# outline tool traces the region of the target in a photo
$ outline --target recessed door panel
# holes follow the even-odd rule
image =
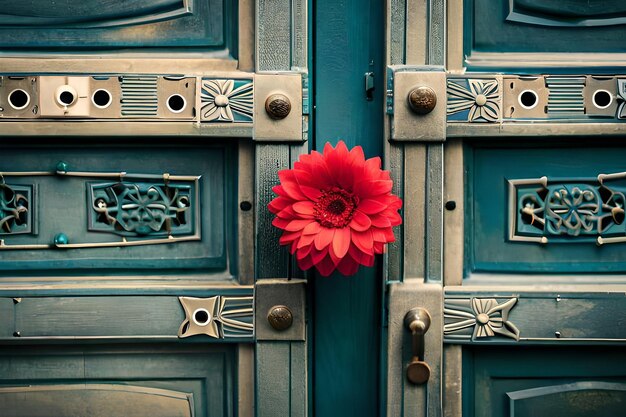
[[[170,269],[199,269],[225,271],[229,252],[226,237],[232,230],[232,214],[234,210],[229,204],[233,195],[232,173],[236,170],[231,146],[199,146],[171,138],[168,144],[150,143],[127,145],[115,140],[105,143],[53,145],[38,142],[31,147],[3,145],[2,160],[2,228],[0,232],[2,258],[0,264],[1,270],[85,270],[136,268],[165,270]]]
[[[537,145],[515,146],[468,145],[467,208],[468,232],[470,238],[467,263],[470,272],[547,273],[620,273],[626,270],[624,251],[626,232],[623,215],[623,199],[626,181],[624,176],[626,151],[622,148],[607,144],[590,147],[588,143],[573,143],[565,141],[551,146]]]

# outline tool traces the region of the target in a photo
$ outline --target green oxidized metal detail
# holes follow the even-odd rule
[[[623,181],[626,177],[625,173],[598,176],[598,179],[567,179],[550,181],[545,177],[534,180],[510,180],[510,205],[511,211],[510,240],[538,241],[542,243],[576,241],[594,241],[598,244],[620,242],[626,242],[626,224],[625,220],[626,192]],[[622,179],[622,180],[611,185],[611,180]]]
[[[13,234],[24,234],[32,232],[32,213],[31,209],[33,186],[14,185],[10,185],[0,181],[0,235]]]
[[[193,183],[183,184],[159,183],[92,183],[88,184],[88,189],[91,207],[90,212],[89,230],[93,231],[113,233],[123,236],[151,236],[187,235],[194,233],[194,187]]]

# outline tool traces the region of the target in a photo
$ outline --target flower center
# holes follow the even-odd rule
[[[219,95],[215,97],[214,101],[216,106],[219,107],[226,107],[229,103],[229,98],[225,95]]]
[[[476,318],[479,323],[483,325],[485,325],[490,322],[490,317],[486,314],[484,313],[480,313],[482,314],[478,314]]]
[[[314,206],[315,215],[315,219],[323,226],[331,228],[343,228],[349,224],[353,216],[354,211],[356,207],[356,202],[352,194],[340,189],[323,190],[321,195],[318,199]]]
[[[487,99],[485,95],[481,94],[480,94],[476,96],[475,101],[476,105],[483,107],[487,102]]]

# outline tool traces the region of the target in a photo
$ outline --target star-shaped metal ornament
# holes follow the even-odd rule
[[[217,322],[218,312],[218,304],[219,296],[207,298],[179,297],[179,299],[185,312],[186,316],[179,329],[178,334],[178,338],[185,338],[191,336],[204,334],[214,338],[221,338],[220,330]]]

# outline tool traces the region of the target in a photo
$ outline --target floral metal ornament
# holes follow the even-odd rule
[[[211,122],[253,122],[253,84],[251,80],[216,79],[202,80],[201,101],[201,117],[202,121]]]
[[[457,115],[456,117],[448,117],[452,121],[485,122],[497,122],[500,117],[500,105],[501,97],[499,89],[499,85],[498,80],[451,79],[447,83],[447,112],[448,116]]]
[[[279,243],[288,246],[291,254],[295,255],[299,267],[306,270],[314,266],[322,276],[327,276],[336,270],[345,275],[355,275],[360,265],[373,266],[375,254],[383,254],[386,244],[395,240],[392,227],[400,225],[402,220],[398,212],[402,205],[401,199],[391,193],[393,184],[388,171],[381,170],[381,160],[377,156],[366,160],[361,146],[348,150],[344,142],[340,141],[334,149],[328,142],[321,153],[314,151],[310,154],[301,155],[299,161],[294,163],[294,168],[279,171],[278,175],[281,183],[272,189],[279,196],[269,203],[268,209],[277,216],[271,224],[283,230]]]
[[[0,184],[0,234],[12,234],[24,232],[28,232],[30,228],[29,220],[30,188],[17,186],[10,186],[2,181]],[[3,180],[1,176],[0,180]]]
[[[462,331],[465,329],[473,329],[472,339],[500,336],[519,340],[520,332],[516,326],[509,319],[509,315],[511,310],[517,302],[517,298],[511,298],[500,304],[496,298],[472,298],[470,304],[470,308],[463,308],[464,305],[463,300],[455,304],[449,303],[444,307],[444,317],[447,321],[444,325],[444,336]]]

